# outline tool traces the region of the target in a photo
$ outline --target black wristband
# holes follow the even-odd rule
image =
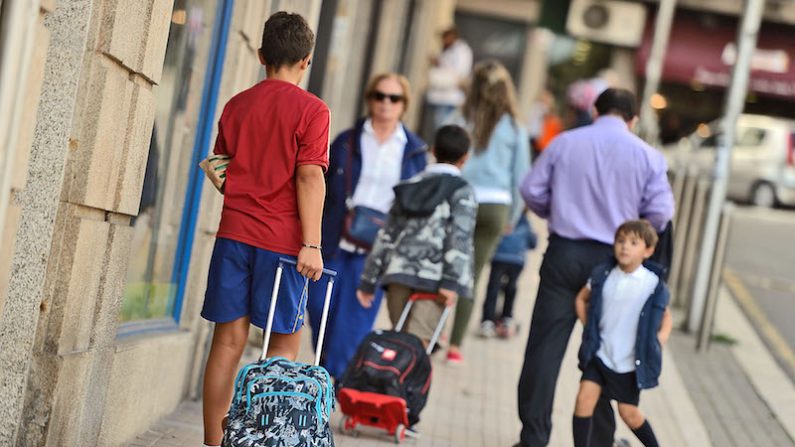
[[[322,249],[321,245],[313,245],[305,243],[302,243],[302,247],[305,248],[309,248],[313,249],[322,250]]]

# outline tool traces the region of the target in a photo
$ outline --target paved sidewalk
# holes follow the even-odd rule
[[[446,366],[440,353],[434,360],[434,376],[428,404],[423,413],[419,428],[422,434],[419,439],[406,441],[407,445],[450,447],[511,447],[518,439],[520,425],[516,411],[516,387],[521,367],[533,302],[538,283],[538,267],[545,247],[543,241],[528,259],[528,264],[520,280],[520,291],[515,313],[522,325],[520,336],[510,340],[483,340],[471,335],[464,346],[465,363],[459,367]],[[640,406],[654,427],[662,446],[706,447],[724,445],[713,441],[682,378],[691,372],[679,363],[680,356],[671,355],[671,350],[692,349],[685,343],[675,343],[664,351],[664,367],[659,388],[643,392]],[[131,446],[201,446],[201,405],[196,402],[185,402],[178,410],[140,436]],[[571,417],[580,374],[576,366],[576,352],[582,329],[577,325],[565,356],[558,384],[553,414],[554,425],[550,447],[571,446]],[[357,438],[335,434],[336,444],[341,447],[394,445],[390,437],[376,430],[362,428]],[[617,436],[627,438],[634,447],[641,445],[619,419]],[[543,240],[543,222],[533,218],[533,224]],[[302,354],[303,360],[311,360],[308,339]],[[386,316],[383,308],[377,325],[385,328]],[[341,416],[338,411],[333,417],[334,429],[338,426]],[[474,313],[472,329],[476,328],[478,311]]]

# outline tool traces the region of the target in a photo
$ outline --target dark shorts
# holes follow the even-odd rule
[[[602,394],[612,400],[622,403],[638,406],[639,402],[640,390],[637,385],[635,370],[628,373],[617,373],[606,366],[599,358],[595,356],[584,370],[581,380],[587,380],[599,384],[602,389]]]
[[[230,322],[245,316],[250,316],[250,323],[264,329],[266,325],[275,277],[280,257],[295,260],[295,257],[277,253],[225,238],[217,238],[215,244],[210,265],[205,299],[201,315],[205,319],[218,323]],[[282,276],[273,323],[273,333],[292,334],[302,327],[308,297],[303,293],[305,278],[298,273],[294,265],[285,264]]]

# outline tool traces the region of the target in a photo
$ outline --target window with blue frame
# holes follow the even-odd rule
[[[179,315],[180,276],[189,257],[185,252],[190,250],[188,231],[195,231],[194,227],[186,224],[186,217],[197,204],[188,199],[194,196],[197,152],[207,151],[202,136],[206,120],[208,82],[218,82],[209,68],[216,62],[220,40],[225,42],[227,28],[219,27],[219,16],[228,12],[231,1],[218,2],[214,0],[175,0],[174,4],[161,81],[154,89],[156,105],[155,119],[143,185],[139,215],[133,219],[134,234],[120,318],[122,322],[172,318]]]

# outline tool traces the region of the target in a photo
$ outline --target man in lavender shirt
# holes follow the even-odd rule
[[[552,425],[551,418],[556,381],[571,332],[577,319],[574,304],[576,294],[585,284],[593,268],[611,256],[615,230],[625,221],[640,218],[648,219],[660,232],[672,218],[674,210],[673,195],[667,177],[667,167],[663,155],[630,132],[636,120],[636,102],[633,94],[627,90],[610,88],[601,94],[595,104],[598,117],[593,124],[565,132],[552,141],[533,166],[521,185],[521,193],[529,208],[537,215],[548,220],[549,244],[540,269],[540,283],[535,304],[523,368],[518,387],[519,414],[523,425],[520,443],[515,447],[535,447],[548,445]],[[612,445],[615,426],[613,411],[607,399],[601,399],[596,410],[592,446],[605,447]]]

